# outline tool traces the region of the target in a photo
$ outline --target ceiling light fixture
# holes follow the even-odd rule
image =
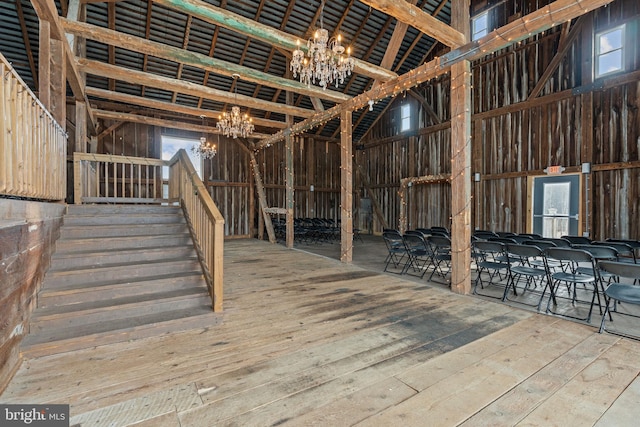
[[[251,119],[248,114],[241,115],[239,106],[233,106],[230,113],[228,112],[224,112],[219,116],[219,120],[216,126],[219,131],[227,137],[231,136],[235,139],[239,136],[245,138],[252,134],[254,130],[254,126]],[[235,99],[237,104],[237,79],[241,76],[238,74],[232,74],[235,82],[234,87]]]
[[[191,151],[196,155],[204,159],[210,159],[214,157],[217,153],[217,148],[215,144],[208,142],[204,128],[206,128],[206,120],[204,115],[199,116],[202,120],[203,129],[203,133],[200,139],[200,143],[191,147]]]
[[[307,54],[300,49],[300,40],[297,41],[297,47],[293,52],[290,67],[295,79],[299,73],[300,81],[308,86],[316,83],[324,89],[330,84],[335,83],[335,87],[343,83],[346,76],[350,75],[354,68],[355,62],[350,55],[350,46],[345,50],[341,43],[341,34],[336,37],[329,38],[329,33],[323,26],[324,0],[321,3],[320,28],[314,34],[314,38],[307,41]]]

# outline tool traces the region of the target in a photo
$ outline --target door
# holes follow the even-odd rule
[[[534,178],[533,189],[533,232],[546,237],[558,238],[564,235],[578,235],[579,231],[580,181],[580,174],[569,175],[549,176]]]

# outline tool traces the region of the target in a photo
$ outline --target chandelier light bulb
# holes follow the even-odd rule
[[[323,22],[324,0],[321,5],[320,28],[315,31],[313,38],[307,41],[307,52],[302,51],[299,39],[296,43],[297,47],[293,52],[290,66],[294,79],[299,76],[300,82],[307,85],[317,84],[326,90],[328,84],[335,84],[336,88],[344,82],[345,77],[351,75],[355,65],[355,61],[351,56],[351,49],[347,48],[345,57],[345,48],[341,45],[342,38],[340,34],[335,37],[330,38],[327,30],[323,28]]]

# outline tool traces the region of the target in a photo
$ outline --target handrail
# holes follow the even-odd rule
[[[211,297],[213,310],[217,312],[222,311],[223,295],[223,264],[224,220],[196,172],[186,152],[182,149],[169,161],[165,160],[116,155],[85,153],[74,153],[74,200],[75,204],[88,203],[125,203],[166,204],[179,202],[186,218]],[[167,166],[169,170],[168,191],[166,191],[162,171]]]
[[[199,257],[211,295],[214,312],[222,311],[223,299],[223,254],[224,232],[224,219],[217,208],[195,170],[184,149],[180,149],[169,162],[169,200],[178,200],[184,211],[197,248]]]
[[[163,187],[162,168],[169,165],[169,161],[120,155],[81,153],[76,152],[73,156],[74,160],[74,204],[89,203],[165,203],[169,200],[163,193]]]
[[[4,56],[0,52],[0,195],[5,195],[37,199],[59,201],[66,198],[67,171],[66,167],[67,137],[66,133],[19,76]]]

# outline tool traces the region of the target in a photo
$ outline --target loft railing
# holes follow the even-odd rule
[[[67,136],[64,130],[53,118],[14,70],[4,56],[0,53],[0,195],[57,201],[66,199],[66,152]]]
[[[91,203],[168,203],[167,197],[163,195],[163,167],[168,166],[168,162],[162,160],[118,155],[83,153],[75,152],[74,157],[74,204]]]
[[[179,203],[187,220],[210,293],[214,312],[222,311],[223,299],[223,260],[224,220],[197,174],[185,151],[181,149],[170,161],[134,157],[85,153],[74,153],[74,200],[75,204],[90,203],[143,203],[147,204],[172,203]],[[169,170],[168,189],[167,181],[163,180],[163,170],[166,166]]]
[[[169,162],[169,199],[179,201],[184,211],[192,233],[194,240],[199,243],[198,247],[199,255],[208,284],[209,282],[214,311],[222,311],[223,293],[223,253],[224,231],[224,219],[217,208],[195,170],[184,149],[180,149]]]

